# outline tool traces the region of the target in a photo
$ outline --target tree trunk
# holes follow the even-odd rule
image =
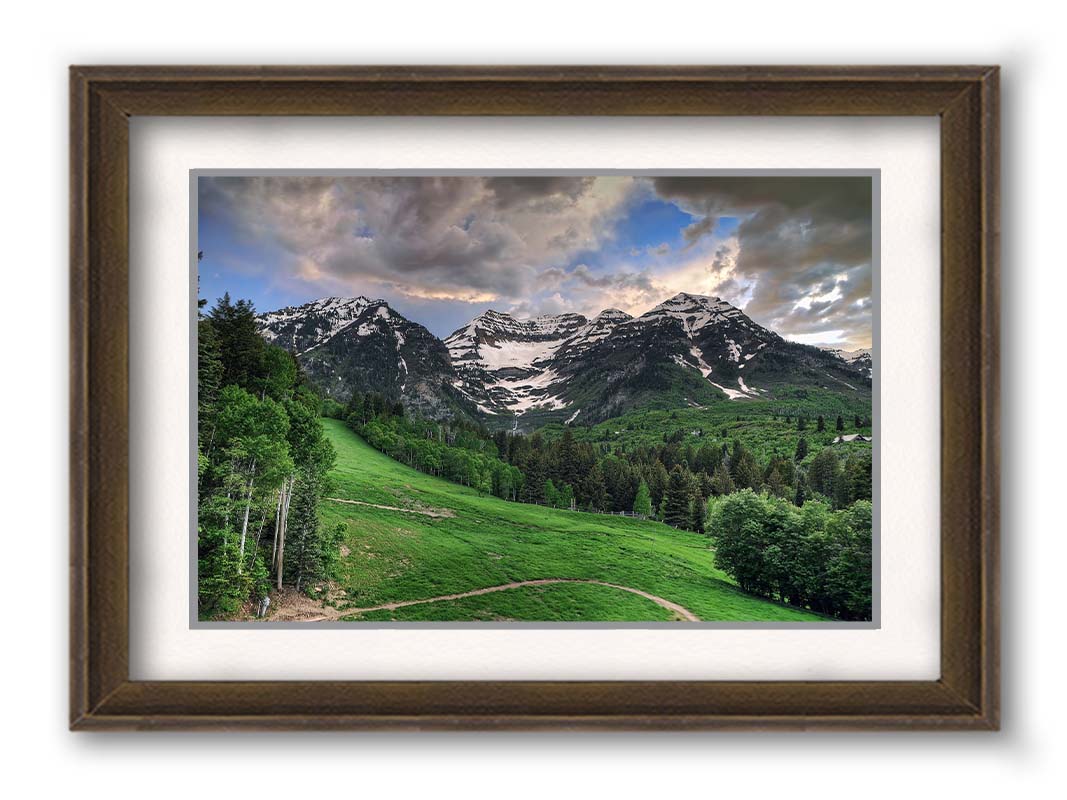
[[[289,507],[291,500],[292,492],[295,486],[295,475],[291,475],[289,482],[289,487],[286,494],[282,516],[281,530],[278,540],[277,563],[276,567],[277,577],[277,588],[280,590],[282,586],[284,567],[284,558],[285,540]]]
[[[268,510],[265,506],[260,523],[258,527],[254,545],[252,551],[252,556],[250,560],[249,566],[250,570],[254,564],[257,555],[262,533],[265,526]]]
[[[271,561],[270,564],[272,570],[276,566],[279,535],[281,524],[281,513],[284,500],[287,481],[283,479],[283,486],[279,489],[276,509]]]
[[[251,504],[254,488],[254,481],[255,459],[253,459],[250,469],[250,475],[249,486],[246,501],[246,506],[244,514],[239,546],[238,574],[242,573],[249,517]]]

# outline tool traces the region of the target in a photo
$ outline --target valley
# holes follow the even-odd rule
[[[269,618],[281,621],[802,621],[870,619],[872,457],[871,354],[830,352],[784,340],[721,300],[681,293],[636,318],[611,308],[590,320],[575,314],[524,319],[486,311],[442,341],[380,300],[331,298],[255,316],[250,304],[224,297],[201,323],[201,430],[223,431],[201,442],[201,572],[201,611],[205,618],[256,618],[250,598],[273,596]]]
[[[415,471],[374,450],[338,420],[322,421],[338,457],[331,475],[334,496],[374,505],[323,502],[321,512],[327,526],[342,526],[344,548],[335,584],[321,583],[309,588],[311,596],[327,600],[322,617],[345,620],[405,620],[668,621],[686,617],[634,592],[638,591],[678,605],[703,621],[755,620],[816,621],[824,617],[744,593],[716,566],[708,538],[652,521],[509,502]],[[381,607],[525,582],[534,583],[440,602]],[[446,510],[441,516],[404,513],[396,508]]]

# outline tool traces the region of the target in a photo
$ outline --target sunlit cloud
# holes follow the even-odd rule
[[[263,309],[333,295],[381,296],[443,336],[488,306],[526,316],[568,311],[591,316],[608,307],[639,315],[678,291],[718,296],[742,308],[753,320],[797,341],[863,347],[870,345],[872,311],[872,222],[869,178],[720,177],[652,178],[618,176],[380,177],[313,177],[263,176],[200,178],[200,247],[206,251],[201,278],[206,296],[228,290],[247,293]]]

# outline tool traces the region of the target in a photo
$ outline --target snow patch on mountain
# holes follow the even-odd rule
[[[634,322],[671,318],[679,320],[690,339],[697,332],[709,325],[717,324],[729,320],[743,320],[744,316],[740,310],[719,298],[681,292],[637,318]]]
[[[849,351],[841,349],[831,348],[828,347],[823,349],[848,364],[861,370],[870,379],[873,375],[873,354],[870,349],[864,348]]]
[[[385,304],[382,300],[372,301],[363,296],[352,298],[328,297],[299,306],[292,306],[260,315],[257,319],[260,333],[267,341],[281,345],[301,355],[320,346],[350,326],[367,308],[375,303]]]
[[[478,387],[483,390],[497,412],[523,413],[532,409],[557,410],[566,406],[550,389],[560,376],[550,367],[550,362],[562,346],[588,327],[586,318],[576,314],[537,317],[529,320],[520,320],[508,314],[491,310],[480,315],[444,340],[454,366],[462,378],[457,388],[476,403],[485,404]]]

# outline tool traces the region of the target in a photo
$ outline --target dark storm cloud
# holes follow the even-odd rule
[[[586,286],[597,288],[608,288],[624,290],[637,290],[651,294],[660,290],[651,276],[646,272],[595,272],[584,264],[579,264],[568,276]]]
[[[739,218],[733,280],[745,283],[752,289],[745,313],[782,333],[808,333],[834,329],[844,330],[853,341],[868,338],[871,324],[872,204],[870,178],[845,176],[812,177],[790,176],[770,177],[751,176],[745,177],[667,177],[652,180],[657,195],[672,201],[697,219],[681,231],[689,248],[714,231],[721,217]]]
[[[563,265],[574,251],[597,248],[620,213],[633,185],[630,179],[579,177],[335,177],[284,177],[211,178],[201,179],[201,211],[224,216],[250,239],[270,238],[290,255],[292,272],[307,280],[355,287],[369,280],[423,297],[520,298],[539,283],[539,272],[556,264]]]
[[[485,186],[494,195],[497,208],[503,209],[535,202],[551,202],[553,197],[558,202],[567,198],[573,200],[591,185],[593,178],[578,176],[506,176],[485,178]]]

